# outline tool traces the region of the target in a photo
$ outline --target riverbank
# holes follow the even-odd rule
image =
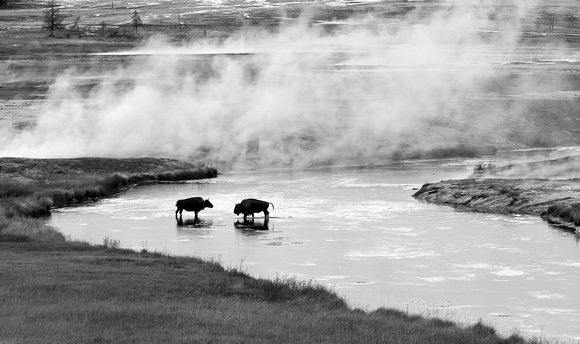
[[[41,159],[15,158],[0,158],[0,241],[22,241],[37,240],[64,241],[64,236],[57,231],[45,225],[44,217],[49,216],[52,208],[94,202],[104,197],[109,197],[120,192],[125,188],[143,183],[169,182],[216,177],[219,172],[214,168],[171,159],[149,158],[135,158],[121,159],[99,158]]]
[[[382,308],[371,312],[350,309],[335,293],[313,283],[293,280],[271,281],[251,278],[243,272],[243,268],[222,268],[218,262],[206,262],[193,258],[175,257],[143,252],[137,252],[71,242],[61,243],[0,243],[2,283],[2,310],[0,314],[0,332],[4,342],[43,342],[50,341],[62,343],[105,342],[296,343],[343,343],[366,342],[443,343],[526,343],[516,334],[506,339],[498,336],[493,328],[480,323],[463,327],[450,321],[426,318],[396,310]]]
[[[451,206],[459,209],[480,212],[506,214],[516,214],[540,216],[553,224],[575,232],[580,224],[580,218],[576,213],[580,200],[580,179],[553,180],[545,179],[537,179],[470,178],[459,180],[448,180],[435,183],[427,183],[412,196],[419,200],[437,204]]]
[[[148,175],[152,176],[173,175],[185,168],[196,166],[174,160],[156,159],[0,159],[3,186],[0,207],[0,298],[2,305],[0,315],[0,340],[10,342],[38,342],[53,341],[62,343],[95,342],[239,342],[268,343],[325,342],[348,343],[357,342],[458,343],[535,343],[540,341],[526,340],[515,334],[507,338],[498,335],[494,329],[480,322],[475,324],[458,324],[450,321],[407,314],[403,311],[381,308],[373,312],[351,308],[331,290],[311,282],[294,280],[265,280],[252,278],[245,273],[243,267],[223,268],[219,263],[144,251],[138,252],[120,249],[117,241],[104,239],[103,245],[92,246],[84,243],[66,241],[60,233],[44,224],[43,218],[11,212],[5,208],[7,200],[20,204],[24,201],[42,200],[53,201],[46,185],[58,185],[59,190],[76,194],[54,180],[76,178],[84,181],[91,180],[90,187],[98,187],[109,178],[129,181],[134,176]],[[102,178],[88,178],[87,172],[94,172]],[[16,190],[31,191],[30,195],[19,195]],[[13,232],[16,221],[21,232]],[[79,193],[78,183],[72,183]],[[41,234],[52,230],[52,235]],[[67,178],[54,178],[60,174]]]

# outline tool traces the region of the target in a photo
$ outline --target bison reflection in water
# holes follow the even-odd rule
[[[182,221],[178,221],[177,225],[178,229],[197,228],[211,228],[213,225],[213,220],[202,219],[198,218],[193,218],[195,219],[186,219]]]
[[[244,217],[244,221],[246,221],[247,215],[252,215],[252,219],[254,219],[254,213],[258,213],[263,212],[266,220],[266,222],[269,218],[269,213],[268,208],[271,203],[274,210],[274,206],[272,203],[260,200],[254,199],[243,199],[242,202],[235,205],[234,212],[237,216],[242,213]]]
[[[251,220],[244,220],[243,222],[239,221],[239,220],[234,223],[234,227],[243,231],[250,231],[261,230],[268,231],[269,229],[269,224],[268,226],[269,221],[266,217],[263,222],[257,221],[256,223],[253,219]]]
[[[191,198],[179,200],[176,203],[177,211],[176,209],[175,216],[178,224],[183,224],[182,213],[183,210],[195,212],[195,220],[198,220],[198,212],[206,208],[213,208],[213,206],[209,199],[205,200],[201,197],[191,197]],[[178,216],[178,212],[179,214],[179,219]]]

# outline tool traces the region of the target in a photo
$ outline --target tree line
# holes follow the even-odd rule
[[[66,28],[64,20],[71,16],[60,12],[62,5],[55,0],[50,0],[48,3],[48,7],[43,13],[43,29],[50,31],[50,36],[53,36],[55,30],[62,30]],[[131,17],[130,26],[134,28],[136,34],[139,26],[144,26],[138,12],[135,9]],[[73,23],[67,28],[72,32],[80,33],[83,29],[79,24],[80,16],[77,16]],[[127,33],[119,33],[121,27],[117,26],[115,30],[112,31],[111,36],[128,35]],[[108,25],[103,21],[99,26],[103,34],[107,28]]]

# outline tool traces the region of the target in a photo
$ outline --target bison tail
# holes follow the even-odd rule
[[[272,205],[272,209],[274,210],[275,208],[273,203],[269,202],[268,203]]]

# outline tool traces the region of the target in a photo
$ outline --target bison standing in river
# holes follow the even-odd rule
[[[252,214],[252,220],[254,217],[254,213],[258,213],[263,212],[267,221],[269,218],[269,213],[268,208],[270,203],[274,210],[274,204],[264,201],[255,199],[243,199],[242,202],[235,205],[234,212],[236,215],[243,214],[245,221],[247,216],[248,215]]]
[[[195,219],[198,219],[198,212],[206,208],[213,208],[213,206],[209,199],[205,200],[201,197],[191,197],[191,198],[179,200],[176,203],[177,209],[175,213],[176,220],[180,223],[182,222],[182,212],[183,210],[195,212]],[[177,215],[179,212],[179,220]]]

